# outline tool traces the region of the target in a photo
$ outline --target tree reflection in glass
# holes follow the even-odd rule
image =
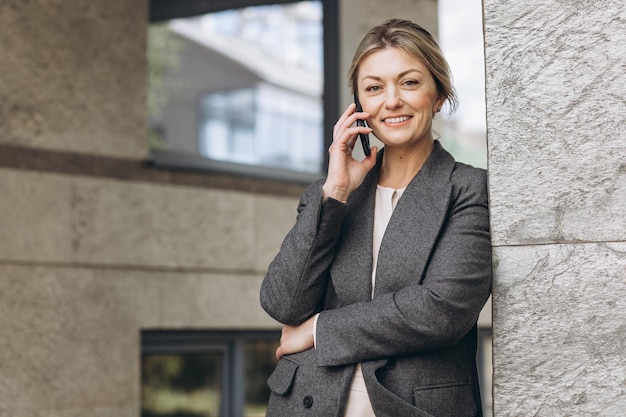
[[[144,355],[142,359],[142,417],[219,417],[221,408],[223,372],[223,353],[207,353],[204,354]]]

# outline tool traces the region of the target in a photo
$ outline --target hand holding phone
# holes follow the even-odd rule
[[[363,149],[365,156],[369,156],[371,152],[370,148],[369,135],[363,133],[359,133],[359,137],[362,144]],[[363,110],[356,94],[354,96],[354,101],[356,105],[356,112],[362,112]],[[365,121],[361,119],[357,119],[356,124],[361,127],[367,127]]]

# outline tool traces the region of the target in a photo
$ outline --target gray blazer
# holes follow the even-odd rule
[[[434,150],[420,171],[409,184],[393,213],[381,245],[376,274],[375,295],[371,300],[372,246],[375,193],[382,154],[359,188],[353,192],[346,205],[331,198],[322,203],[321,181],[308,187],[301,198],[296,223],[283,242],[280,252],[272,262],[261,288],[261,304],[270,316],[284,324],[297,325],[318,312],[316,348],[282,358],[268,381],[272,391],[267,417],[342,417],[355,364],[361,362],[365,382],[376,417],[473,417],[482,415],[476,366],[477,318],[490,293],[491,283],[491,256],[486,172],[457,162],[436,140]]]

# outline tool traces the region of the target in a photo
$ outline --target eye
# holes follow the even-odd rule
[[[365,91],[368,92],[373,93],[377,92],[381,90],[381,87],[378,85],[372,85],[367,87],[366,87]]]
[[[413,79],[403,80],[402,84],[407,87],[415,87],[420,83],[416,80]]]

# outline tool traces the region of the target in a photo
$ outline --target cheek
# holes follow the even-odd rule
[[[366,112],[370,114],[369,120],[375,119],[377,114],[378,114],[381,107],[382,107],[383,103],[380,103],[374,99],[370,98],[369,99],[361,101],[361,104],[364,112]]]
[[[431,111],[436,107],[437,103],[437,102],[436,98],[434,98],[428,95],[421,95],[414,98],[413,102],[415,107],[421,110],[426,110]]]

